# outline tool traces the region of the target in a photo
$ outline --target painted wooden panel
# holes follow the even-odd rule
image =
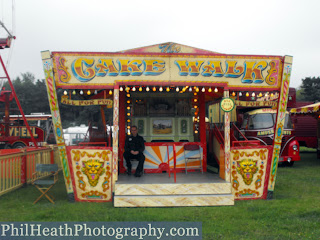
[[[71,162],[70,163],[73,173],[72,179],[75,190],[75,199],[78,201],[112,201],[112,151],[104,149],[86,149],[74,147],[68,147],[68,153],[70,157]]]
[[[268,173],[267,169],[268,161],[271,149],[265,148],[258,148],[254,149],[241,149],[231,150],[231,177],[232,191],[236,199],[252,199],[261,198],[266,195],[265,183],[269,173]]]
[[[102,87],[107,87],[115,84],[116,81],[138,81],[143,84],[143,82],[181,82],[185,83],[190,82],[225,83],[230,87],[239,86],[246,88],[258,87],[269,88],[279,88],[281,81],[282,57],[276,56],[263,56],[219,55],[215,54],[199,55],[186,54],[182,56],[169,54],[160,54],[154,53],[147,56],[141,56],[141,54],[97,53],[88,53],[52,52],[55,72],[55,79],[57,86],[72,86],[82,87],[95,86],[98,84]]]
[[[146,158],[144,166],[145,169],[157,169],[159,168],[161,164],[168,164],[168,158],[169,160],[170,167],[172,170],[174,165],[173,154],[173,146],[146,146],[144,153]],[[176,146],[176,168],[185,168],[185,155],[183,146]],[[200,161],[194,160],[188,162],[188,167],[199,168],[200,168]],[[189,152],[191,153],[186,153],[186,157],[194,156],[198,156],[198,154]],[[200,150],[202,154],[202,147]]]

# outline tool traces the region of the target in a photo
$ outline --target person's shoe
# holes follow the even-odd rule
[[[132,175],[131,174],[131,170],[128,170],[126,171],[128,176]]]
[[[133,175],[136,177],[141,177],[142,175],[142,173],[141,172],[137,172]]]

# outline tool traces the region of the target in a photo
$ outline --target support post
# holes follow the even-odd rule
[[[113,112],[113,128],[114,126],[113,133],[113,150],[112,173],[112,188],[114,192],[115,181],[116,182],[118,178],[118,163],[119,155],[118,157],[119,151],[118,147],[119,141],[118,143],[119,133],[119,85],[115,85],[114,88],[114,93]]]
[[[125,130],[126,121],[125,102],[125,91],[120,91],[119,94],[119,167],[120,173],[124,173],[125,171],[124,165],[123,162],[123,157],[124,149],[126,134]]]
[[[283,131],[283,127],[285,122],[286,110],[289,91],[289,86],[292,67],[292,56],[285,56],[284,60],[282,78],[280,91],[280,95],[278,103],[278,107],[275,127],[274,136],[274,141],[270,172],[268,188],[267,199],[273,199],[273,193],[275,185],[276,176],[277,170],[280,154]]]
[[[224,115],[224,138],[224,148],[225,166],[225,180],[228,182],[232,181],[231,180],[230,167],[231,169],[230,158],[230,114],[229,112],[225,112]],[[224,90],[224,97],[227,98],[229,97],[229,90]]]
[[[205,172],[206,172],[207,166],[207,150],[206,131],[205,112],[205,93],[202,93],[201,91],[199,98],[200,96],[199,113],[199,118],[200,138],[200,142],[202,143],[203,157],[203,163],[202,165],[203,169],[201,169]]]
[[[22,156],[21,163],[21,183],[23,187],[26,187],[27,185],[27,162],[26,149],[23,149],[21,150],[23,154]]]
[[[50,109],[51,109],[52,120],[54,128],[56,142],[58,146],[60,160],[62,165],[65,182],[69,202],[74,202],[74,191],[72,186],[71,175],[68,162],[65,143],[63,133],[62,124],[60,116],[60,112],[58,104],[57,96],[54,78],[53,73],[53,65],[49,50],[41,52],[44,72],[45,76],[47,90]]]

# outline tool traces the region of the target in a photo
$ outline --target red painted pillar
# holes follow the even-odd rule
[[[51,147],[50,156],[50,163],[53,164],[55,163],[54,158],[54,147]]]
[[[207,166],[207,150],[206,135],[206,131],[205,112],[205,93],[201,92],[199,95],[199,116],[200,142],[202,143],[203,153],[203,171],[206,172]]]
[[[120,173],[124,173],[126,170],[123,165],[123,157],[125,141],[126,134],[125,130],[126,122],[126,112],[125,107],[126,105],[125,92],[124,90],[119,92],[119,160],[120,158],[119,167]]]
[[[24,149],[22,150],[21,150],[23,154],[22,156],[21,163],[21,182],[24,188],[25,187],[27,186],[27,161],[26,150]]]

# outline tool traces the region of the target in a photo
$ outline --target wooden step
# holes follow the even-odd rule
[[[145,196],[114,196],[114,207],[170,207],[185,206],[183,207],[190,206],[223,206],[234,205],[234,196],[231,194],[216,194],[214,195],[167,195],[161,196],[163,195]]]
[[[134,195],[138,196],[151,195],[181,195],[204,194],[231,194],[231,184],[226,182],[221,183],[187,183],[179,184],[175,183],[169,184],[127,184],[115,184],[115,196],[126,195]]]
[[[175,183],[173,177],[169,178],[167,174],[146,174],[140,178],[135,178],[131,176],[121,175],[115,185],[114,200],[114,207],[163,207],[186,206],[219,206],[234,205],[234,197],[231,190],[231,183],[224,181],[216,174],[195,172],[193,173],[178,173],[176,182]]]

